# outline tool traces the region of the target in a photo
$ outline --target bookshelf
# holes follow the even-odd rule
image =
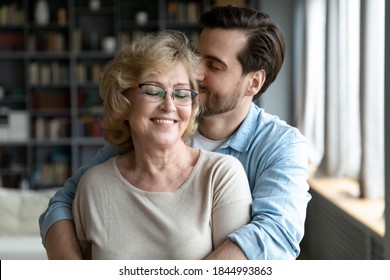
[[[195,42],[200,31],[197,21],[201,13],[221,1],[205,0],[184,0],[180,1],[162,0],[99,0],[70,0],[46,1],[49,16],[47,21],[41,22],[36,16],[36,7],[39,0],[5,0],[0,2],[0,91],[0,187],[40,189],[61,186],[69,175],[88,162],[104,142],[101,136],[99,121],[102,115],[101,101],[98,92],[100,73],[103,67],[123,45],[144,33],[167,29],[182,30]]]

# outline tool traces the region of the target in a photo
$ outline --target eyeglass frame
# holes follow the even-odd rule
[[[160,103],[161,101],[165,100],[165,98],[169,92],[171,93],[172,101],[173,101],[175,105],[183,106],[187,106],[192,104],[195,100],[199,93],[196,91],[191,89],[181,88],[170,91],[166,89],[161,86],[155,84],[147,83],[140,83],[139,82],[138,87],[141,91],[141,93],[147,95],[147,96],[156,97],[158,96],[160,99]],[[175,92],[182,90],[189,91],[191,94],[191,102],[188,104],[181,104],[175,103],[179,100],[180,103],[180,99],[176,99],[175,96]],[[162,89],[164,93],[164,95],[158,94],[155,95],[145,92],[142,91],[142,87],[146,85],[151,86],[153,86]],[[159,101],[156,100],[155,102],[159,102]]]

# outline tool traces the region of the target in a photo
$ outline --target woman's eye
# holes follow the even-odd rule
[[[184,99],[188,97],[188,95],[177,93],[175,94],[175,98],[182,99]]]
[[[161,92],[153,90],[151,90],[147,92],[149,93],[147,94],[154,95],[161,95]]]
[[[175,90],[174,93],[174,97],[179,99],[183,99],[187,97],[188,95],[188,94],[187,90]]]

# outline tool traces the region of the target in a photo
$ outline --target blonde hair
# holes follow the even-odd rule
[[[100,86],[100,95],[103,100],[104,115],[101,123],[105,140],[109,142],[121,151],[127,151],[133,147],[130,129],[127,119],[132,108],[132,104],[123,94],[130,88],[135,88],[149,76],[157,71],[161,73],[182,63],[189,77],[190,85],[191,89],[198,91],[195,75],[198,62],[198,57],[192,49],[187,38],[182,32],[176,31],[163,31],[158,33],[145,34],[145,36],[127,46],[120,51],[115,58],[108,63],[104,69]],[[196,120],[199,108],[198,97],[192,104],[192,112],[189,124],[182,137],[184,141],[196,130],[197,126]]]

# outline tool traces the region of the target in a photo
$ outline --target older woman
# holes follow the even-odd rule
[[[196,130],[196,118],[198,110],[197,87],[195,78],[197,58],[188,45],[186,37],[181,32],[167,31],[156,34],[150,34],[126,47],[106,66],[102,78],[100,92],[104,105],[104,116],[102,124],[106,140],[122,151],[120,155],[90,169],[83,176],[79,184],[73,206],[74,217],[77,235],[85,257],[95,259],[202,259],[225,240],[228,234],[249,222],[250,216],[251,195],[245,172],[239,161],[233,157],[194,149],[185,144],[185,140]]]

